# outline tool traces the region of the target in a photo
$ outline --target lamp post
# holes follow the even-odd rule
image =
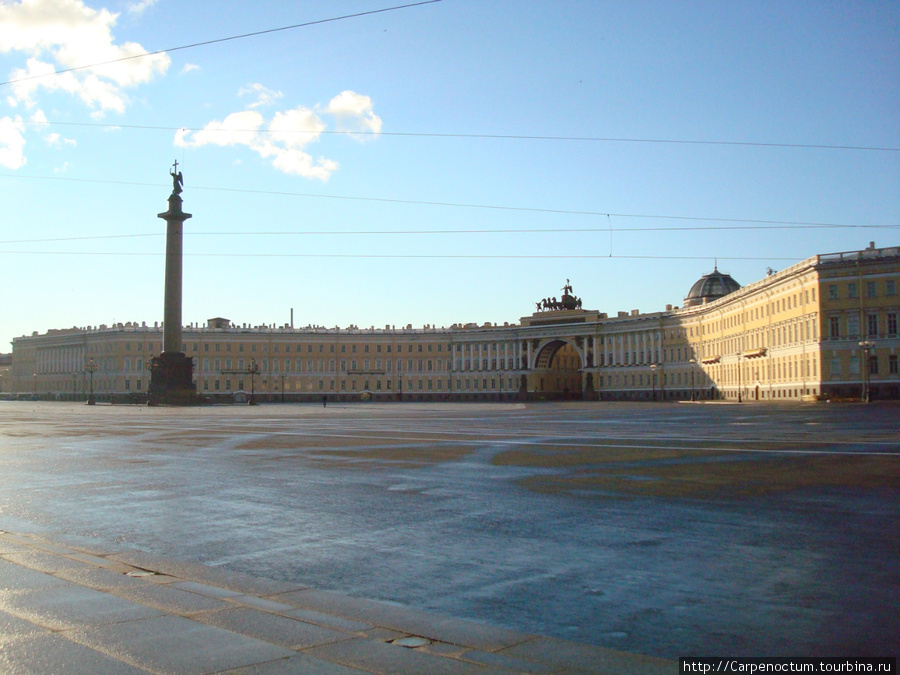
[[[742,403],[742,379],[741,356],[742,356],[740,350],[737,354],[737,359],[738,379],[739,383],[738,388],[738,403]]]
[[[866,403],[870,403],[871,399],[870,386],[870,378],[869,355],[874,347],[874,343],[867,340],[859,342],[859,344],[863,352],[864,369],[863,375],[862,400]]]
[[[651,364],[650,367],[651,371],[652,387],[652,400],[655,401],[656,399],[656,374],[657,364]]]
[[[253,358],[247,368],[247,372],[251,375],[251,393],[250,397],[248,401],[248,405],[256,405],[255,397],[254,396],[255,392],[254,377],[259,371],[259,366],[254,358]]]
[[[77,372],[72,371],[74,372],[72,373],[73,379],[73,403],[77,398]]]
[[[153,373],[154,367],[158,364],[158,360],[151,354],[144,364],[145,369],[150,373],[150,377],[151,383],[153,380]],[[152,394],[151,388],[148,385],[148,391],[147,406],[154,406],[155,404]]]
[[[37,400],[37,373],[33,373],[33,400]]]
[[[88,405],[95,405],[95,400],[93,392],[93,374],[97,371],[98,367],[92,357],[86,367],[86,369],[90,376],[90,383],[89,396],[87,402]]]
[[[693,357],[689,361],[691,365],[691,401],[694,402],[695,400],[695,371],[696,361]]]

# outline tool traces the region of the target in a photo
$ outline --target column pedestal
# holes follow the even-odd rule
[[[160,404],[177,405],[188,405],[198,403],[196,388],[192,380],[193,364],[191,358],[182,353],[173,353],[165,352],[151,359],[149,397],[150,405]]]

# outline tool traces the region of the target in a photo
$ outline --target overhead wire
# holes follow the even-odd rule
[[[585,254],[569,255],[549,254],[545,255],[519,254],[381,254],[325,253],[194,253],[186,252],[182,255],[186,257],[211,258],[294,258],[317,259],[444,259],[487,260],[597,260],[622,259],[671,260],[708,260],[711,256],[697,255],[687,256],[665,255],[615,255],[601,254],[595,255]],[[110,256],[151,257],[164,257],[166,252],[113,252],[91,251],[16,251],[15,254],[36,255]],[[740,261],[797,261],[797,257],[761,256],[718,256],[717,260]]]
[[[215,44],[252,37],[344,20],[436,3],[443,0],[422,0],[418,2],[350,14],[342,16],[310,21],[296,24],[220,38],[143,53],[95,63],[72,67],[48,73],[42,73],[0,82],[1,86],[82,70],[104,66],[131,60]]]
[[[366,137],[454,138],[492,140],[521,140],[577,142],[615,143],[693,145],[758,147],[763,148],[778,148],[900,152],[900,147],[825,144],[714,140],[587,136],[466,133],[385,131],[369,131],[280,129],[276,130],[255,128],[240,129],[234,128],[221,129],[202,127],[146,125],[134,125],[88,122],[34,121],[21,120],[23,124],[41,126],[72,126],[159,131],[184,132],[226,133],[243,132],[266,133],[327,134]]]
[[[192,190],[268,195],[307,198],[374,202],[420,206],[497,210],[520,212],[597,217],[606,217],[610,225],[605,228],[533,228],[497,229],[491,228],[456,230],[341,230],[263,232],[259,231],[208,233],[223,235],[244,234],[248,235],[269,234],[319,235],[404,234],[474,234],[564,232],[622,232],[736,229],[892,229],[900,228],[900,224],[854,224],[763,219],[733,218],[663,214],[644,214],[544,208],[453,202],[445,202],[358,196],[259,190],[191,185]],[[733,227],[692,227],[626,228],[612,226],[611,217],[634,219],[678,220],[683,221],[737,224]],[[157,183],[87,179],[56,176],[39,176],[20,174],[0,174],[0,178],[63,181],[159,188],[164,187]],[[155,236],[151,234],[111,235],[108,238],[123,238],[131,236]],[[0,243],[23,243],[46,240],[15,240]],[[94,239],[98,236],[91,236],[84,239]]]

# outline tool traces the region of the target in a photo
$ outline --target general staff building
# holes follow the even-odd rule
[[[863,250],[817,255],[744,286],[717,269],[701,277],[688,292],[682,305],[651,313],[621,312],[614,316],[584,308],[567,283],[562,299],[546,300],[517,323],[413,328],[341,328],[238,325],[224,318],[210,319],[205,326],[184,326],[182,350],[192,359],[198,397],[209,402],[242,402],[252,392],[257,399],[276,401],[361,401],[475,401],[565,399],[594,400],[666,400],[791,401],[862,398],[900,398],[898,315],[900,308],[900,247],[876,248],[874,244]],[[82,399],[90,389],[99,401],[140,402],[149,385],[148,360],[162,350],[162,326],[133,323],[106,326],[52,330],[14,339],[11,368],[0,383],[0,395],[57,399]]]

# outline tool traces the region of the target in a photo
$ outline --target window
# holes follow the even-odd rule
[[[867,335],[871,337],[877,337],[878,333],[878,314],[868,314],[867,317]]]
[[[888,360],[889,358],[889,373],[892,375],[898,375],[898,355],[889,355]]]
[[[855,314],[848,315],[847,319],[848,333],[849,337],[859,337],[859,315]]]
[[[870,282],[866,282],[866,298],[872,298],[876,297],[876,282],[872,281],[868,281]]]
[[[868,371],[870,375],[878,375],[878,362],[879,360],[877,355],[870,355],[868,358]]]
[[[896,336],[898,331],[897,314],[896,312],[889,312],[887,315],[887,330],[888,334],[892,336]]]
[[[858,298],[857,291],[857,286],[855,282],[851,282],[847,284],[848,298]]]
[[[888,296],[896,296],[895,280],[886,280],[885,285],[885,294]]]
[[[829,299],[834,300],[838,300],[838,288],[837,284],[829,284]]]

